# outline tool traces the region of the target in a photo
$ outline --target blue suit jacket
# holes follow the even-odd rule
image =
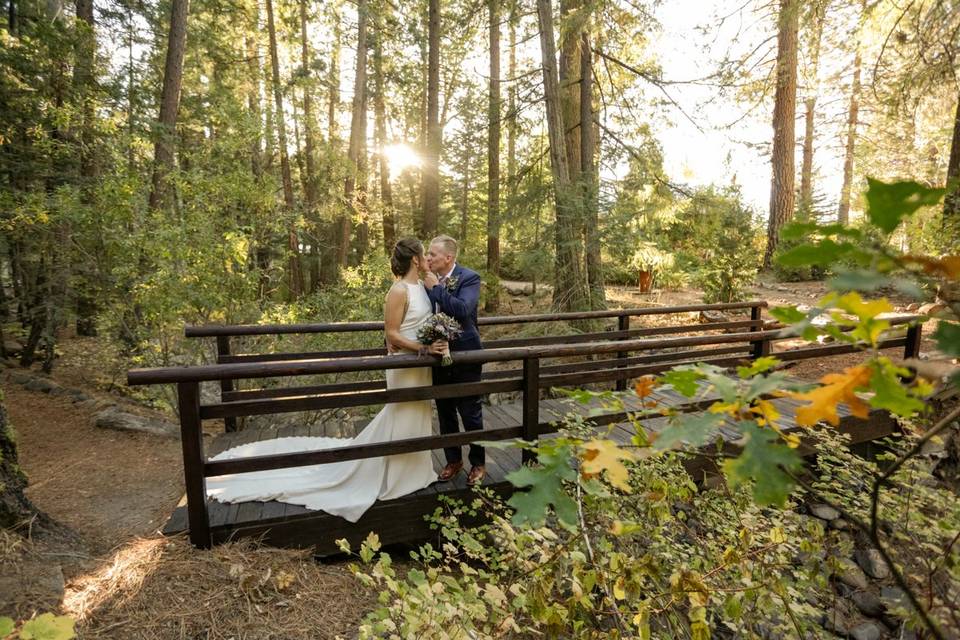
[[[458,264],[451,274],[451,278],[456,278],[456,284],[449,290],[446,285],[439,284],[426,291],[434,307],[434,312],[442,312],[454,318],[460,323],[462,330],[461,336],[450,344],[451,351],[459,351],[481,349],[482,345],[477,325],[478,307],[480,292],[481,280],[479,274]]]

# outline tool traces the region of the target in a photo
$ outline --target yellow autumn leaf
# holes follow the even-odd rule
[[[275,588],[279,591],[284,591],[294,584],[295,580],[295,576],[287,571],[279,571],[274,577]]]
[[[856,389],[865,387],[869,384],[872,372],[865,364],[845,369],[842,373],[831,373],[821,379],[822,385],[810,391],[800,393],[796,392],[789,394],[795,399],[811,403],[800,408],[796,412],[797,425],[812,427],[823,420],[834,426],[839,426],[838,404],[842,402],[846,403],[855,417],[866,418],[869,414],[869,406],[853,393]]]
[[[628,493],[631,491],[628,481],[629,475],[628,471],[621,460],[636,460],[635,456],[632,452],[622,449],[612,440],[596,439],[583,444],[581,470],[584,475],[588,477],[604,472],[607,480],[610,484]]]
[[[836,306],[855,315],[862,320],[866,320],[874,318],[882,313],[893,312],[893,307],[889,301],[885,298],[869,301],[865,301],[857,292],[850,292],[840,297],[836,302]]]
[[[643,399],[650,395],[656,383],[654,376],[646,375],[638,379],[635,385],[635,392],[639,398]]]
[[[614,598],[618,600],[624,600],[626,597],[625,583],[624,579],[621,575],[615,582],[613,589]]]
[[[750,409],[751,412],[758,416],[757,423],[761,425],[772,425],[780,416],[778,410],[770,401],[760,399]]]
[[[775,544],[783,544],[786,540],[786,536],[784,530],[780,527],[773,527],[769,533],[770,541]]]
[[[724,403],[717,401],[708,408],[709,413],[720,414],[725,413],[738,418],[741,406],[739,402],[728,403]]]
[[[960,256],[947,256],[937,259],[926,256],[907,255],[902,258],[904,262],[909,263],[916,264],[922,267],[925,272],[932,275],[943,276],[953,279],[960,279]]]

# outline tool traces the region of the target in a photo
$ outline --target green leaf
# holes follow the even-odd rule
[[[780,362],[776,357],[770,356],[763,356],[754,360],[749,367],[739,366],[737,368],[738,376],[742,379],[748,378],[768,370],[775,366]]]
[[[688,368],[675,368],[663,374],[660,378],[660,382],[669,385],[679,393],[689,398],[694,396],[700,388],[698,382],[705,377],[703,373],[694,369]]]
[[[754,422],[744,421],[738,423],[738,427],[747,439],[744,449],[738,457],[724,461],[723,468],[729,482],[733,488],[753,481],[752,491],[755,502],[760,505],[774,505],[783,506],[793,486],[793,481],[783,470],[797,471],[801,466],[802,461],[798,453],[781,442],[779,436],[773,431],[758,427]]]
[[[960,324],[944,321],[940,321],[936,330],[933,335],[937,343],[938,349],[946,355],[956,357],[960,356]]]
[[[528,490],[515,492],[507,502],[515,511],[512,521],[519,526],[528,525],[536,526],[544,522],[550,506],[554,509],[562,525],[570,529],[574,528],[577,522],[576,505],[563,488],[563,480],[571,480],[575,478],[576,471],[572,468],[568,450],[564,449],[555,452],[546,447],[540,447],[539,466],[534,467],[524,466],[510,473],[506,477],[514,486]]]
[[[769,311],[770,315],[779,321],[784,324],[795,324],[807,320],[807,315],[794,306],[782,306],[771,308]]]
[[[883,287],[892,285],[892,279],[880,273],[867,270],[837,270],[840,272],[828,281],[829,287],[836,291],[875,291]]]
[[[869,402],[872,407],[887,410],[900,417],[909,417],[924,410],[926,404],[910,394],[909,389],[901,383],[899,375],[908,374],[907,370],[893,365],[889,360],[881,359],[873,368],[870,384],[870,388],[874,393]]]
[[[745,394],[746,401],[751,401],[776,391],[792,389],[795,385],[791,384],[790,380],[785,373],[772,373],[765,376],[757,376],[752,379]]]
[[[781,265],[787,267],[797,267],[809,265],[830,265],[856,251],[856,247],[848,242],[838,243],[831,239],[827,238],[818,243],[800,245],[779,255],[775,260]]]
[[[15,627],[15,623],[13,619],[3,616],[5,617],[0,617],[0,638],[4,638],[9,635],[13,632]]]
[[[867,177],[868,187],[866,192],[867,216],[873,224],[886,233],[892,233],[903,219],[913,214],[919,207],[937,205],[945,194],[945,189],[932,189],[913,181],[906,181],[887,183]]]
[[[68,616],[56,616],[51,613],[45,613],[23,624],[19,637],[23,640],[69,640],[75,637],[74,627],[75,621]]]
[[[714,433],[725,421],[723,415],[707,413],[699,414],[682,414],[671,421],[670,425],[658,434],[654,443],[654,449],[663,450],[675,448],[679,444],[685,443],[695,448],[700,446],[709,440]]]

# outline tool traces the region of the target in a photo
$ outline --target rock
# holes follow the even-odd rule
[[[855,560],[865,572],[873,578],[882,580],[890,576],[890,570],[880,553],[875,549],[859,549],[855,551],[854,556]]]
[[[849,633],[847,623],[842,613],[836,609],[831,609],[824,614],[821,618],[820,623],[823,628],[842,637],[846,637]]]
[[[885,607],[879,597],[870,591],[859,591],[852,594],[851,599],[860,611],[866,616],[875,618],[880,616],[884,613]]]
[[[10,378],[13,382],[17,384],[24,385],[30,382],[35,378],[30,374],[18,371],[10,372]]]
[[[935,456],[939,457],[946,452],[946,444],[944,438],[937,436],[935,436],[923,443],[920,453],[920,455],[929,456]]]
[[[852,527],[849,522],[842,518],[837,518],[837,519],[829,521],[830,528],[843,531],[848,530]]]
[[[925,315],[934,316],[938,314],[947,309],[946,304],[938,303],[934,302],[925,304],[919,307],[917,311],[920,314]]]
[[[909,608],[910,604],[906,595],[899,587],[881,587],[880,597],[882,601],[888,609],[896,607],[905,608]]]
[[[31,381],[25,384],[24,388],[28,390],[46,393],[50,393],[56,385],[51,381],[41,377],[34,377]]]
[[[71,398],[74,403],[78,403],[86,401],[92,399],[92,397],[84,392],[76,389],[71,389],[66,392]]]
[[[4,340],[4,349],[7,355],[10,356],[22,353],[23,348],[22,344],[16,340],[8,338],[9,339]]]
[[[906,307],[906,311],[909,312],[915,312],[919,310],[921,305],[920,304],[915,302],[910,304]]]
[[[178,426],[172,423],[144,417],[126,412],[115,405],[102,411],[94,416],[94,425],[100,428],[150,433],[155,435],[170,436],[176,435],[179,431]]]
[[[51,396],[61,396],[69,394],[69,390],[59,385],[55,384],[49,391]]]
[[[841,562],[841,567],[840,572],[837,576],[840,581],[849,586],[859,590],[865,590],[869,588],[869,583],[865,574],[855,563],[844,558]]]
[[[881,638],[882,632],[880,628],[876,623],[870,622],[866,622],[856,626],[850,630],[850,636],[855,640],[878,640]]]
[[[825,504],[818,503],[810,505],[810,513],[818,518],[828,521],[832,521],[837,519],[840,517],[840,513],[836,509]]]
[[[0,574],[0,610],[5,612],[12,610],[19,600],[25,596],[36,606],[46,608],[53,608],[58,606],[62,600],[65,586],[63,573],[60,566],[49,562],[29,560],[17,566],[12,570],[6,570]]]
[[[702,310],[699,315],[699,321],[702,323],[710,323],[727,322],[729,321],[729,317],[719,311],[713,310]]]

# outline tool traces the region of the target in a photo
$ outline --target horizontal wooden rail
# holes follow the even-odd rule
[[[259,415],[383,404],[389,403],[471,396],[517,391],[523,389],[519,379],[509,380],[401,388],[382,391],[372,391],[333,395],[292,397],[258,400],[244,400],[201,406],[201,418],[205,419]]]
[[[294,453],[254,456],[232,460],[208,461],[204,464],[204,475],[207,477],[293,467],[334,463],[383,456],[416,452],[464,445],[479,441],[497,441],[522,437],[522,426],[463,432],[452,434],[425,436],[384,442]]]
[[[645,307],[639,308],[509,316],[479,317],[478,326],[487,326],[541,322],[551,322],[652,315],[664,315],[678,313],[719,310],[745,309],[768,306],[764,300],[743,302],[687,305],[667,307]],[[185,327],[185,337],[195,337],[267,335],[383,331],[383,323],[379,321],[362,322],[311,323],[289,324],[239,325],[189,325]]]

